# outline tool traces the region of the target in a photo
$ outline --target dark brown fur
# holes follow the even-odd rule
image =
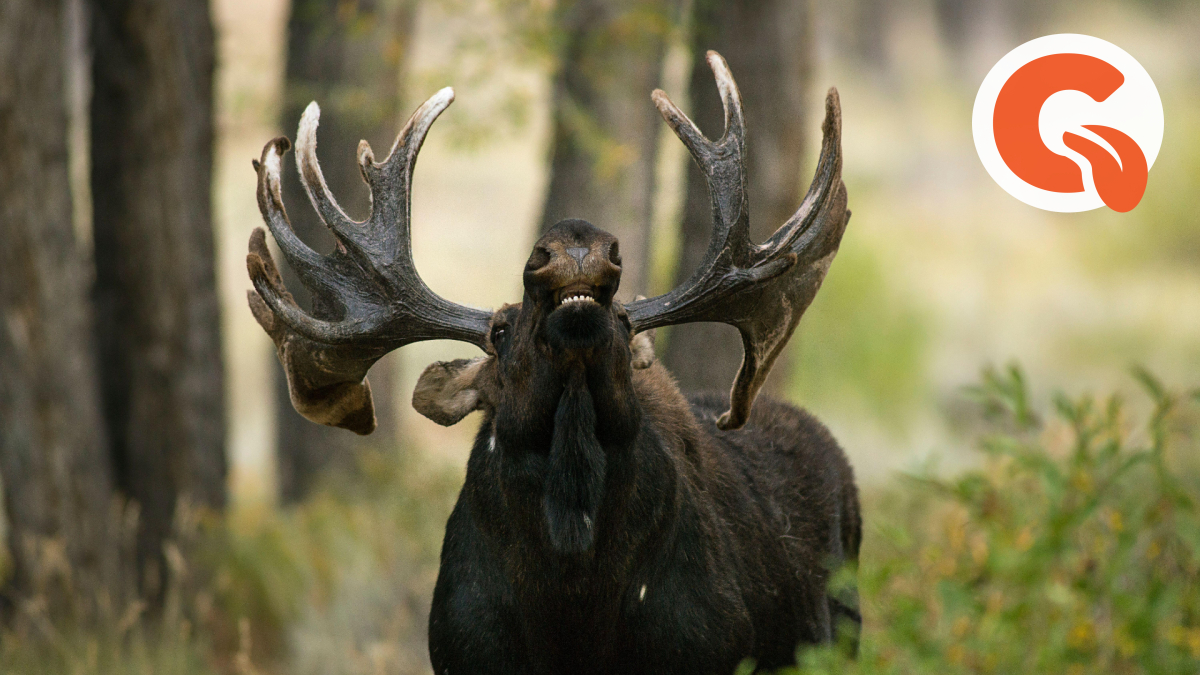
[[[687,401],[661,365],[633,369],[629,321],[602,282],[611,278],[605,266],[566,266],[560,256],[550,256],[561,264],[555,273],[538,276],[527,269],[525,300],[495,313],[488,358],[431,365],[418,388],[424,406],[440,399],[467,401],[471,391],[485,415],[469,461],[466,482],[447,528],[430,621],[430,653],[436,673],[730,673],[745,656],[755,658],[763,669],[792,664],[796,646],[833,641],[840,619],[858,620],[853,597],[833,599],[826,591],[831,571],[857,560],[861,526],[852,470],[830,433],[809,414],[778,401],[760,399],[742,430],[720,431],[715,420],[728,405],[727,396],[703,395]],[[587,246],[598,257],[608,257],[608,236],[582,221],[569,221],[547,234]],[[563,287],[592,289],[600,301],[574,307],[557,304]],[[550,262],[535,249],[530,265],[536,270]],[[468,412],[447,404],[436,410],[455,409],[454,422]]]

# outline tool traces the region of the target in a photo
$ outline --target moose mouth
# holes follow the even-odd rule
[[[580,280],[553,291],[551,298],[555,303],[547,316],[545,335],[553,348],[569,350],[590,349],[607,342],[612,336],[612,322],[607,308],[611,305],[614,288],[606,285],[594,286]]]
[[[556,307],[580,307],[592,305],[599,305],[600,303],[596,298],[595,290],[591,286],[583,285],[573,285],[556,291]]]

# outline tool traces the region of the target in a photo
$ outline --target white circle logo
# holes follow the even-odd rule
[[[1058,34],[1035,39],[1012,50],[995,65],[982,82],[973,109],[973,135],[978,154],[986,170],[1003,189],[1026,204],[1049,211],[1080,212],[1106,205],[1118,212],[1133,210],[1144,194],[1148,173],[1163,143],[1164,119],[1161,99],[1148,73],[1135,59],[1119,47],[1098,38],[1075,34]]]

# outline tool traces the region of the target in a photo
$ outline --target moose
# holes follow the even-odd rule
[[[723,101],[726,131],[717,143],[708,139],[659,89],[652,100],[708,178],[714,228],[705,259],[688,281],[665,295],[624,304],[614,299],[623,271],[617,238],[583,220],[562,220],[537,241],[524,268],[522,301],[488,312],[451,303],[431,291],[415,272],[410,243],[410,195],[415,158],[432,123],[454,98],[445,88],[420,105],[380,164],[366,141],[356,156],[373,198],[370,216],[364,223],[349,219],[329,191],[315,155],[318,106],[311,104],[298,125],[297,165],[311,203],[338,240],[328,256],[314,253],[292,232],[280,195],[281,158],[290,145],[285,137],[272,140],[256,163],[259,208],[286,261],[313,294],[312,311],[301,310],[283,285],[260,227],[249,240],[250,309],[277,346],[295,408],[311,421],[367,434],[376,426],[367,369],[386,352],[420,340],[449,339],[476,344],[484,355],[429,365],[414,388],[413,407],[440,425],[453,425],[475,410],[483,411],[462,490],[447,523],[428,627],[431,662],[438,675],[470,673],[730,673],[747,657],[763,671],[793,664],[798,645],[827,643],[847,637],[855,646],[861,621],[853,588],[830,590],[832,572],[858,560],[862,524],[852,468],[830,432],[809,413],[766,397],[754,403],[768,373],[820,286],[849,220],[846,190],[841,180],[840,104],[834,88],[827,94],[822,146],[815,178],[796,214],[761,245],[750,241],[746,184],[746,131],[740,94],[723,58],[707,53]],[[733,324],[743,336],[744,358],[730,393],[685,396],[653,355],[655,328],[699,321]]]

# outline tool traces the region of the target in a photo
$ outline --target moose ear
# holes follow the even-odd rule
[[[655,362],[655,346],[656,328],[633,334],[630,340],[631,363],[632,369],[647,369]],[[619,315],[632,334],[632,325],[625,310],[622,306],[619,311]],[[634,301],[641,301],[647,298],[642,295],[637,295]]]
[[[413,393],[412,406],[422,415],[443,426],[452,426],[474,410],[482,409],[483,402],[475,382],[489,357],[480,357],[473,359],[459,359],[447,362],[436,362],[428,366],[420,376]]]
[[[655,362],[655,329],[649,330],[634,334],[630,341],[631,361],[631,365],[633,369],[643,369],[648,368]]]

